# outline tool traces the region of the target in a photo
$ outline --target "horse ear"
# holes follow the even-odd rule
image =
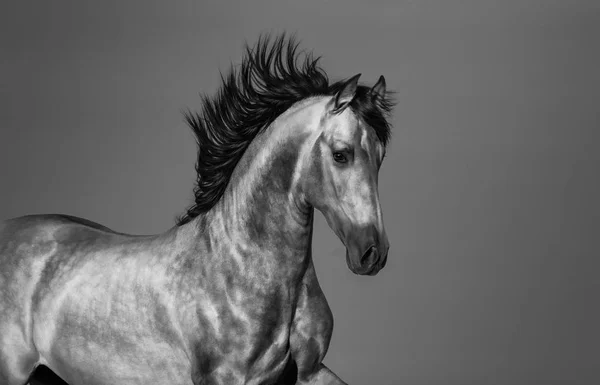
[[[334,100],[333,112],[336,113],[342,112],[351,102],[354,98],[358,84],[358,80],[362,74],[357,74],[345,82],[340,91],[335,95]]]
[[[386,89],[386,84],[385,79],[383,75],[381,75],[378,80],[376,84],[373,86],[369,92],[373,101],[374,102],[381,101],[385,97]]]

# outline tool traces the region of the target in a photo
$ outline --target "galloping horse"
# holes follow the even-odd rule
[[[45,365],[71,385],[182,384],[345,384],[322,363],[329,345],[333,324],[332,314],[316,277],[311,254],[314,209],[320,210],[346,248],[346,264],[355,274],[374,275],[385,266],[389,247],[378,196],[378,174],[390,135],[389,114],[393,106],[382,76],[372,88],[358,84],[359,75],[332,84],[309,52],[299,61],[298,43],[284,35],[275,38],[261,37],[255,47],[248,47],[239,69],[231,68],[215,98],[204,97],[202,113],[186,113],[186,119],[198,139],[196,200],[174,227],[160,235],[136,236],[118,233],[88,220],[64,215],[30,215],[0,223],[0,385],[24,385],[37,365]]]

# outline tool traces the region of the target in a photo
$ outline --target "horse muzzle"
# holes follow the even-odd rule
[[[386,242],[377,246],[374,244],[367,246],[362,253],[353,253],[351,249],[347,248],[346,251],[346,263],[348,264],[348,268],[355,274],[362,275],[377,275],[380,270],[384,268],[387,261],[387,257],[389,246],[387,242]]]

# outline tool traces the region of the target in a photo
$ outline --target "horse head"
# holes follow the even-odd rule
[[[362,275],[375,275],[386,265],[389,243],[385,230],[378,191],[378,173],[383,161],[389,130],[384,114],[390,103],[386,96],[386,87],[383,75],[372,88],[358,85],[358,74],[345,82],[341,82],[337,91],[327,103],[321,117],[316,138],[312,146],[309,158],[310,165],[306,169],[309,175],[304,178],[303,192],[306,202],[323,213],[329,225],[346,247],[346,260],[351,272]]]

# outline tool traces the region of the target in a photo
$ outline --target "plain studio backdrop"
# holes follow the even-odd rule
[[[35,213],[65,213],[90,219],[122,232],[142,234],[165,232],[191,202],[196,151],[194,139],[182,119],[183,108],[200,109],[199,92],[213,94],[219,83],[219,72],[240,61],[244,41],[254,44],[261,32],[295,32],[305,48],[323,56],[322,65],[333,80],[361,73],[366,84],[373,84],[381,73],[397,94],[392,143],[380,174],[380,195],[391,246],[388,265],[377,277],[355,277],[346,266],[343,246],[318,214],[313,247],[317,273],[335,316],[334,336],[325,362],[350,384],[569,385],[600,383],[600,180],[600,116],[600,5],[599,1],[275,1],[164,1],[16,1],[0,6],[0,219]]]

